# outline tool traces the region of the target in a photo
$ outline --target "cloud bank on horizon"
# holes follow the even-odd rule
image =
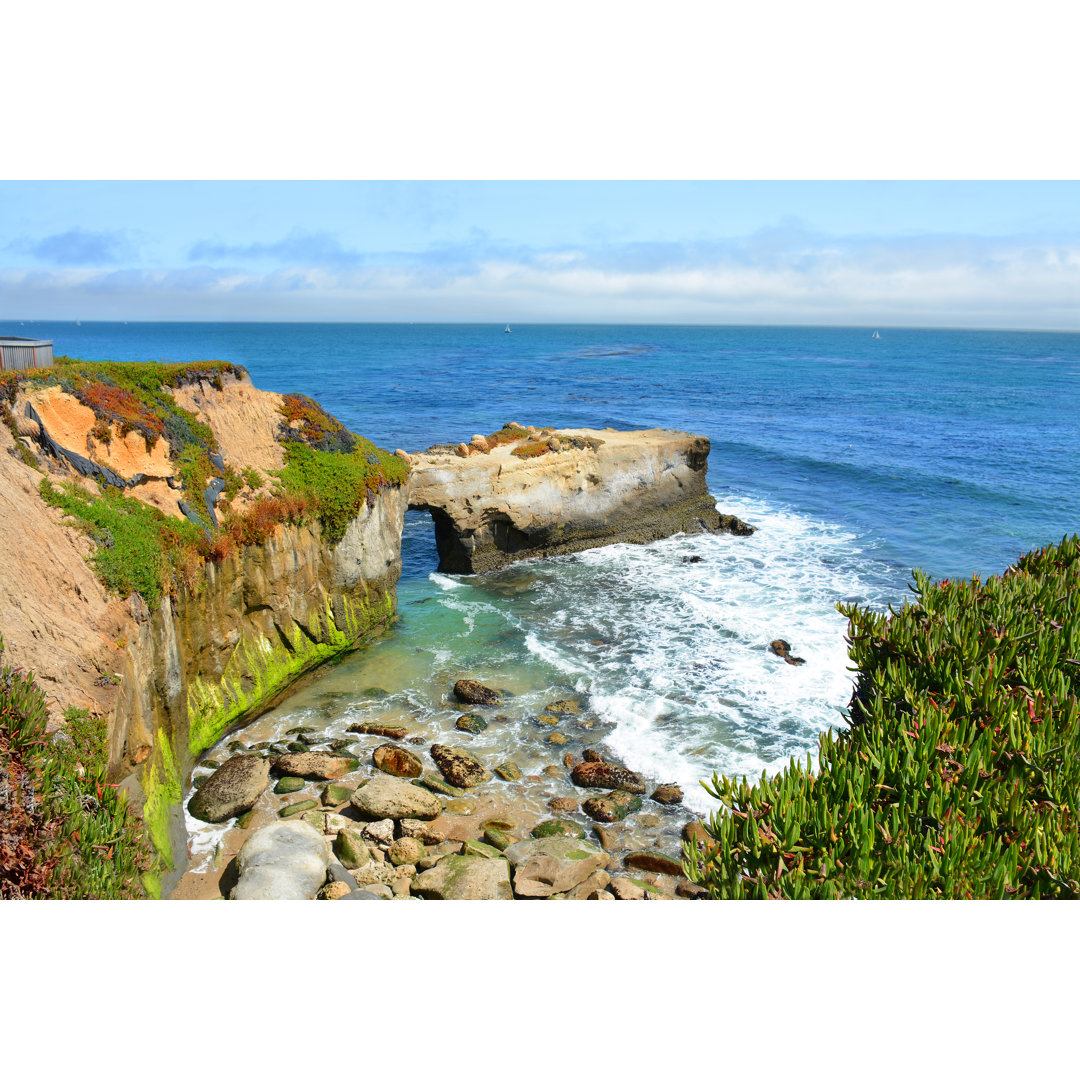
[[[195,217],[185,225],[162,206],[160,223],[152,215],[99,217],[91,224],[39,213],[0,223],[0,319],[70,319],[378,321],[505,321],[747,323],[958,326],[1080,330],[1080,228],[1053,229],[1036,219],[1029,228],[1005,233],[928,229],[816,229],[789,215],[726,235],[682,228],[567,226],[561,239],[542,238],[559,231],[557,214],[541,228],[522,226],[517,240],[503,219],[494,233],[476,223],[483,215],[459,211],[456,229],[429,208],[400,229],[401,246],[392,248],[393,222],[368,230],[377,242],[367,246],[348,224],[281,227],[279,216],[215,223],[204,233]],[[46,222],[63,223],[64,228],[42,229]]]

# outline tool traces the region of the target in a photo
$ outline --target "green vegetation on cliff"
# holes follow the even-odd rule
[[[105,586],[122,597],[137,591],[152,610],[156,609],[165,593],[174,592],[182,580],[191,585],[203,536],[198,527],[188,521],[170,518],[152,506],[123,494],[115,488],[106,488],[94,496],[71,482],[58,488],[46,477],[39,483],[39,493],[47,504],[62,509],[97,545],[90,561]]]
[[[753,783],[714,776],[707,788],[723,806],[707,823],[708,843],[685,846],[688,875],[718,898],[1080,898],[1080,539],[1076,536],[1024,556],[1001,577],[934,583],[915,572],[915,602],[885,616],[840,604],[849,621],[850,654],[858,671],[848,730],[821,736],[818,770],[794,761],[777,776]]]
[[[215,463],[218,445],[211,428],[176,403],[169,390],[204,379],[220,391],[223,375],[246,376],[238,365],[215,361],[186,364],[87,362],[58,356],[55,367],[29,372],[0,372],[0,418],[15,431],[11,408],[20,381],[59,386],[94,411],[97,421],[92,433],[100,441],[109,441],[114,423],[122,435],[138,430],[149,449],[164,437],[184,489],[187,505],[197,522],[173,518],[120,490],[99,483],[100,493],[92,495],[73,482],[56,485],[44,478],[39,489],[44,501],[63,510],[98,546],[91,560],[103,584],[123,597],[137,590],[153,610],[167,593],[175,595],[181,587],[197,591],[203,561],[224,559],[245,545],[262,543],[278,525],[319,520],[328,543],[337,544],[350,522],[383,486],[404,484],[409,470],[402,460],[349,431],[311,399],[299,394],[284,395],[280,409],[282,420],[278,435],[285,449],[285,466],[276,477],[271,491],[262,491],[264,478],[243,463]],[[214,524],[202,494],[214,477],[223,482],[221,522]],[[229,505],[246,483],[253,499],[242,511],[233,511]],[[36,459],[17,441],[26,462],[37,467]]]
[[[0,897],[38,899],[126,899],[156,893],[158,865],[141,831],[141,825],[122,791],[106,782],[106,719],[91,717],[83,710],[68,710],[65,730],[50,737],[46,733],[47,712],[44,694],[31,674],[0,664],[0,804]],[[4,643],[0,637],[0,660]]]

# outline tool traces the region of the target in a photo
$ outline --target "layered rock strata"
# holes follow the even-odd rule
[[[524,558],[565,554],[619,542],[646,543],[678,533],[716,532],[746,526],[728,517],[726,527],[706,486],[706,466],[710,445],[706,437],[665,430],[630,431],[571,429],[554,432],[536,455],[520,456],[509,443],[485,449],[462,445],[454,451],[442,448],[411,456],[413,468],[408,487],[409,509],[429,510],[434,522],[441,572],[478,573],[496,570]]]

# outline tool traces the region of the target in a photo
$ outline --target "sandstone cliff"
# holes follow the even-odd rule
[[[442,572],[477,573],[496,569],[523,558],[570,553],[592,547],[622,542],[645,543],[681,532],[692,533],[730,528],[733,519],[722,519],[705,485],[709,440],[702,436],[663,430],[631,431],[573,429],[540,432],[511,425],[489,440],[479,436],[468,446],[440,448],[415,456],[409,484],[409,507],[432,512]]]
[[[69,707],[109,715],[109,777],[131,791],[166,867],[162,888],[166,895],[187,864],[182,806],[194,760],[227,731],[274,704],[306,672],[378,634],[395,616],[405,486],[377,479],[374,450],[357,449],[344,429],[308,400],[257,391],[242,370],[161,369],[170,382],[148,397],[89,364],[3,385],[6,425],[0,425],[0,538],[5,560],[0,579],[0,625],[9,661],[36,673],[48,695],[55,724]],[[165,549],[174,538],[185,550],[157,552],[167,580],[157,596],[117,588],[100,557],[117,554],[124,517],[108,528],[95,512],[107,503],[116,514],[146,506],[134,524],[162,529]],[[350,459],[359,454],[361,485],[351,505],[332,492],[333,519],[320,514],[317,493],[268,491],[292,447],[317,465],[328,456],[314,447],[334,441],[346,487]],[[52,492],[58,505],[48,505],[42,491]],[[147,549],[135,546],[134,561]]]

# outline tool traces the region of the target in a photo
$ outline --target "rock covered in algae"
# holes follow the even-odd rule
[[[460,788],[470,788],[491,779],[492,775],[480,762],[476,757],[464,750],[435,743],[430,750],[432,758],[448,782]]]

